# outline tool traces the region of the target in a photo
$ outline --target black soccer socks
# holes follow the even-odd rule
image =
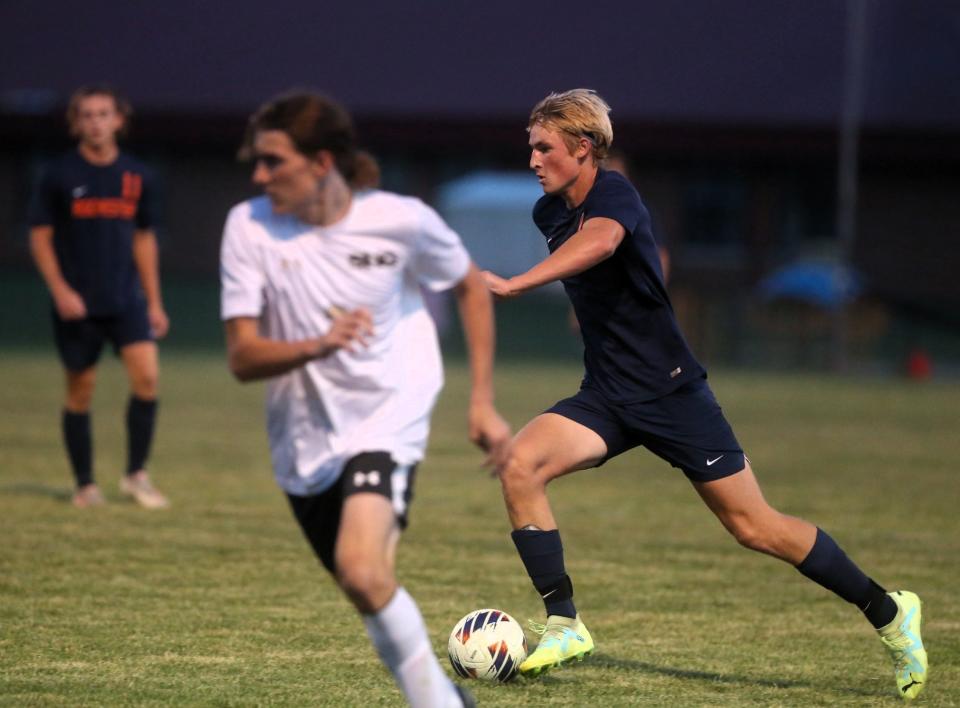
[[[861,571],[827,533],[818,528],[815,543],[808,555],[796,568],[805,576],[858,607],[876,629],[890,623],[896,615],[897,609],[895,602],[887,595],[885,590]]]
[[[77,413],[64,409],[62,415],[62,428],[65,445],[77,488],[93,483],[92,466],[92,450],[91,417],[89,412]]]
[[[523,563],[534,585],[544,602],[547,615],[559,615],[575,619],[577,613],[573,600],[573,592],[572,583],[565,571],[562,542],[558,530],[547,531],[526,529],[514,530],[511,535]]]
[[[153,438],[157,406],[157,400],[146,400],[131,396],[129,400],[126,416],[126,421],[128,437],[128,457],[127,474],[132,474],[144,468]]]

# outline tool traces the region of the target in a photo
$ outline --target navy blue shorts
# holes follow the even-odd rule
[[[681,470],[691,481],[704,482],[715,480],[737,473],[745,467],[746,458],[704,377],[685,384],[662,398],[639,403],[617,404],[609,402],[596,390],[585,388],[572,397],[560,401],[547,411],[566,417],[596,432],[606,442],[608,453],[598,465],[634,447],[642,446]]]
[[[145,303],[139,302],[119,315],[107,317],[90,317],[78,320],[62,320],[54,310],[52,315],[56,345],[62,362],[68,371],[84,371],[98,362],[104,342],[111,342],[116,354],[122,347],[136,342],[153,340]]]

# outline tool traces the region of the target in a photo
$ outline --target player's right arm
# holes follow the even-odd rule
[[[627,234],[621,223],[609,218],[591,218],[584,223],[578,231],[545,259],[527,271],[511,278],[503,278],[488,271],[482,273],[488,288],[496,295],[503,297],[513,297],[532,289],[579,274],[612,256]]]
[[[326,357],[340,349],[351,351],[357,346],[364,346],[372,330],[372,319],[370,313],[363,308],[334,316],[329,330],[324,336],[294,341],[286,341],[267,338],[260,335],[258,318],[239,317],[226,320],[225,325],[229,369],[237,379],[243,382],[259,380],[287,373],[315,359]]]
[[[327,314],[330,321],[329,329],[321,336],[290,341],[269,338],[261,334],[260,317],[267,305],[265,293],[268,277],[261,261],[261,255],[249,230],[250,204],[246,203],[233,208],[228,216],[221,248],[221,316],[225,324],[228,366],[234,377],[243,382],[259,380],[285,374],[315,359],[327,357],[342,348],[352,352],[356,346],[365,346],[372,329],[372,315],[364,308],[346,312],[332,307]]]
[[[53,244],[54,230],[52,225],[37,225],[30,228],[30,248],[33,259],[50,293],[59,317],[64,320],[84,319],[87,315],[86,307],[82,298],[67,282],[63,276]]]

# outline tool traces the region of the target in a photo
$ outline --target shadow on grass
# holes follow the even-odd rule
[[[69,502],[72,497],[72,490],[61,487],[53,487],[41,484],[24,482],[5,485],[0,488],[1,493],[13,495],[45,497],[65,502]]]
[[[881,689],[871,690],[833,685],[827,685],[806,681],[741,676],[734,674],[723,674],[658,665],[646,662],[618,658],[600,653],[589,659],[589,664],[599,668],[620,669],[658,674],[675,678],[731,685],[759,686],[769,688],[810,688],[820,690],[827,688],[839,693],[873,697],[888,696],[888,691]]]

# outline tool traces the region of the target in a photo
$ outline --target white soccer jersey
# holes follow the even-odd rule
[[[266,399],[267,428],[275,477],[283,490],[296,495],[318,494],[334,483],[346,461],[362,451],[388,451],[399,465],[413,464],[424,457],[431,410],[443,383],[442,365],[435,327],[421,299],[419,284],[438,291],[452,287],[465,276],[471,261],[459,238],[433,210],[417,199],[374,190],[355,193],[346,218],[329,227],[310,226],[293,217],[274,214],[266,196],[235,205],[227,217],[221,250],[221,318],[258,317],[263,337],[292,341],[325,335],[331,324],[326,312],[332,306],[348,309],[366,307],[372,314],[374,332],[367,348],[353,352],[339,351],[269,380]]]

